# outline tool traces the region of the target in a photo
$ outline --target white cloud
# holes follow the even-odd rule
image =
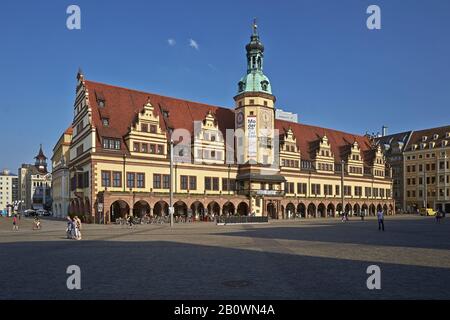
[[[167,40],[167,41],[170,46],[175,46],[176,45],[176,41],[174,39],[170,38]]]
[[[195,49],[195,50],[199,50],[199,46],[197,42],[195,40],[191,39],[189,39],[189,46]]]

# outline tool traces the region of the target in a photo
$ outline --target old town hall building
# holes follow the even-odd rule
[[[308,217],[321,217],[334,216],[342,212],[374,214],[377,209],[390,214],[395,211],[392,195],[392,179],[381,149],[373,144],[367,137],[324,128],[275,119],[275,98],[270,80],[264,73],[264,48],[254,24],[250,42],[246,47],[247,57],[247,71],[237,84],[234,108],[226,108],[157,95],[90,81],[79,71],[72,127],[73,133],[68,152],[69,163],[70,195],[69,214],[82,215],[87,222],[108,223],[126,215],[164,215],[168,213],[170,183],[173,187],[175,215],[193,215],[197,220],[206,215],[245,215],[268,216],[273,219],[287,219],[295,216]],[[172,177],[169,166],[171,140],[175,157]]]

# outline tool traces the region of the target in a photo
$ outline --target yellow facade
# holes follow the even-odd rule
[[[404,170],[405,176],[404,181],[405,207],[408,212],[416,212],[421,208],[426,208],[439,209],[445,211],[450,212],[450,145],[446,142],[450,140],[450,127],[448,127],[449,132],[442,131],[440,139],[445,134],[447,139],[434,144],[432,135],[424,137],[420,143],[410,145],[408,149],[404,152]]]
[[[70,200],[69,172],[68,167],[70,159],[69,155],[72,136],[72,130],[70,129],[64,132],[53,149],[52,164],[53,171],[52,172],[52,183],[53,215],[57,217],[64,217],[68,215],[68,212]]]

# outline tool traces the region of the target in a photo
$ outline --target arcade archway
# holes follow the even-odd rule
[[[216,216],[220,215],[220,207],[218,203],[214,201],[210,203],[209,203],[207,207],[207,211],[209,215]]]
[[[311,202],[308,206],[307,213],[309,218],[310,217],[316,217],[316,206],[312,203]]]
[[[299,203],[297,207],[297,213],[301,215],[300,216],[304,218],[305,216],[306,218],[306,207],[304,203]]]
[[[322,203],[320,203],[318,207],[318,211],[319,217],[325,218],[326,216],[326,208],[324,204]]]
[[[142,200],[135,203],[133,209],[133,216],[136,217],[141,218],[150,213],[150,206],[146,201]]]
[[[249,212],[249,207],[247,203],[245,202],[240,202],[238,205],[237,210],[237,214],[241,216],[247,216]]]
[[[113,222],[120,218],[125,218],[130,212],[130,208],[128,204],[124,201],[122,200],[118,200],[114,202],[113,202],[110,207],[110,221]]]
[[[194,201],[196,202],[192,203],[190,207],[192,214],[195,218],[195,219],[199,218],[201,219],[205,214],[205,209],[203,204],[199,201]]]
[[[295,217],[296,209],[294,204],[292,203],[288,203],[286,206],[286,218],[293,218]]]
[[[169,211],[169,206],[167,202],[163,201],[158,201],[154,206],[153,211],[153,215],[158,216],[164,216],[168,215]]]
[[[331,202],[327,207],[327,215],[331,217],[334,217],[335,215],[335,207]]]
[[[187,216],[188,207],[187,206],[183,201],[177,201],[174,205],[174,215],[177,216]]]
[[[232,202],[228,202],[223,205],[223,209],[222,210],[223,214],[228,216],[236,214],[235,213],[235,207],[233,203]]]

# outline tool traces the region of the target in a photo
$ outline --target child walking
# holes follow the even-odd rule
[[[19,229],[17,215],[16,213],[13,218],[13,231],[18,231]]]

